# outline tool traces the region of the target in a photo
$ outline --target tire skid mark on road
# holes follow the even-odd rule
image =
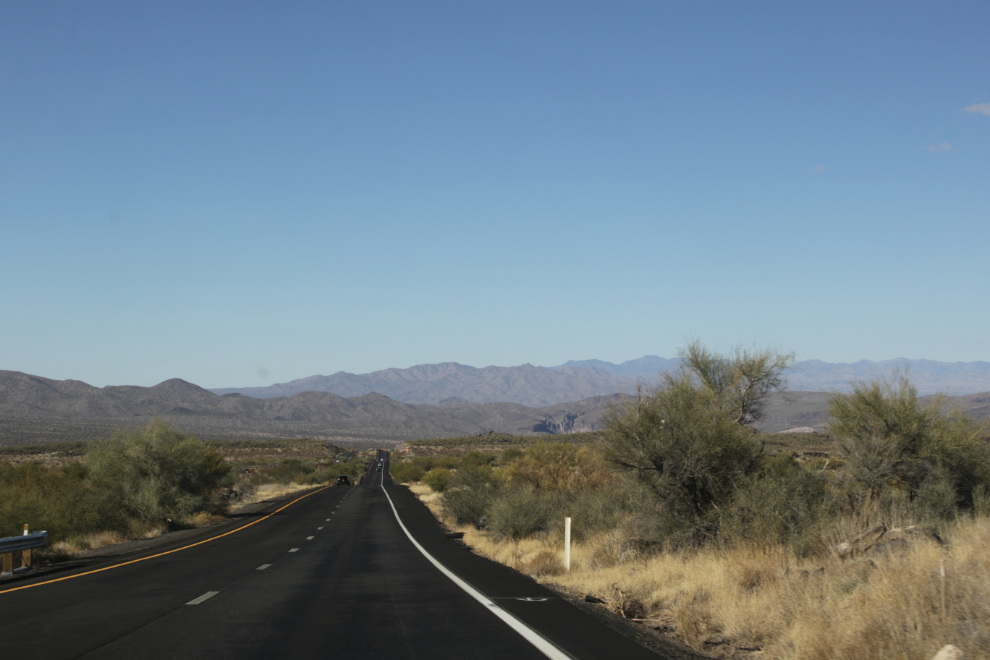
[[[303,499],[327,489],[327,486],[302,496],[294,500],[265,516],[235,529],[204,540],[171,550],[113,565],[76,574],[3,590],[0,593],[2,594],[27,589],[85,576],[144,561],[171,554],[210,542],[217,539],[233,534],[265,520]]]

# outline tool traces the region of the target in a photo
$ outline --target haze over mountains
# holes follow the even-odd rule
[[[597,360],[571,361],[556,367],[538,367],[527,364],[515,367],[473,367],[451,362],[416,366],[406,369],[388,369],[365,374],[338,373],[327,376],[318,375],[264,387],[226,388],[210,390],[218,394],[239,393],[258,398],[288,396],[307,391],[322,391],[350,397],[376,392],[405,403],[420,404],[439,403],[451,398],[476,403],[508,402],[540,407],[618,393],[634,393],[640,385],[650,386],[657,382],[657,373],[676,369],[681,361],[651,355],[618,364]],[[788,372],[789,389],[796,391],[849,391],[851,382],[891,375],[897,369],[907,372],[922,395],[941,392],[953,395],[962,395],[990,391],[990,362],[948,363],[904,358],[877,362],[865,361],[848,364],[835,364],[814,360],[797,362]]]

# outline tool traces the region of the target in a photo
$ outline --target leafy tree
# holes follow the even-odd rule
[[[866,383],[856,383],[851,394],[837,394],[830,398],[828,432],[838,437],[840,447],[846,457],[848,476],[874,500],[889,488],[905,489],[912,499],[922,494],[944,499],[945,488],[955,491],[957,500],[968,505],[972,504],[974,489],[990,480],[990,454],[987,443],[987,429],[957,411],[947,411],[944,399],[938,396],[926,406],[919,402],[916,388],[905,375],[895,375],[891,380],[879,379]]]
[[[704,527],[713,521],[712,514],[729,501],[738,483],[754,468],[761,453],[761,446],[752,439],[752,433],[737,422],[737,415],[727,410],[708,388],[697,384],[686,372],[666,376],[664,384],[650,393],[641,392],[636,399],[610,409],[604,417],[607,458],[616,466],[632,473],[653,491],[669,516],[678,517],[688,524]]]
[[[786,382],[783,373],[794,361],[794,353],[785,353],[769,348],[754,350],[736,348],[729,357],[709,350],[697,341],[693,341],[677,354],[683,359],[682,368],[694,378],[712,396],[716,414],[730,416],[737,422],[749,425],[761,420],[770,395],[784,389]]]

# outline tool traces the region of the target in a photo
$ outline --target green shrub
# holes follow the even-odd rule
[[[425,473],[423,468],[415,462],[409,461],[401,461],[403,462],[390,463],[389,472],[395,483],[412,483],[420,480]]]
[[[498,463],[503,466],[510,465],[514,460],[524,457],[524,451],[517,447],[509,447],[502,451],[498,459]]]
[[[495,538],[508,538],[512,540],[518,540],[548,529],[552,523],[552,519],[560,513],[561,498],[559,494],[540,491],[530,484],[521,484],[505,490],[491,500],[487,508],[486,515],[489,528]]]
[[[643,510],[643,500],[634,496],[631,491],[620,486],[615,488],[581,489],[568,492],[559,513],[553,521],[552,529],[563,529],[563,516],[572,517],[572,535],[577,540],[586,539],[596,534],[613,530],[629,515]]]
[[[437,467],[432,470],[421,477],[421,481],[428,486],[434,491],[438,493],[443,493],[447,488],[450,482],[453,472],[447,468]]]
[[[497,457],[493,454],[476,450],[472,450],[460,458],[458,467],[490,466],[494,464]]]
[[[973,507],[975,489],[990,482],[990,451],[986,443],[987,429],[956,411],[945,412],[945,402],[939,398],[924,406],[918,401],[916,389],[905,376],[895,376],[892,380],[878,379],[868,383],[856,383],[850,395],[834,395],[830,400],[828,432],[839,438],[840,447],[846,458],[846,471],[849,479],[865,491],[869,499],[877,500],[886,489],[905,489],[912,497],[923,495],[931,512],[941,510],[949,516],[947,488],[954,492],[952,510],[958,505]]]
[[[502,486],[501,480],[494,474],[491,468],[479,466],[462,469],[454,474],[446,490],[442,496],[442,504],[445,512],[454,517],[459,524],[471,524],[479,528],[487,527],[487,511],[489,506],[499,493]]]
[[[749,431],[736,421],[737,407],[731,406],[723,411],[719,400],[685,374],[667,375],[663,385],[650,393],[643,393],[634,400],[610,409],[604,416],[607,456],[613,465],[634,475],[654,493],[665,516],[686,517],[681,526],[705,533],[717,529],[718,511],[731,503],[735,489],[757,465],[761,450]]]
[[[736,492],[733,503],[720,522],[722,532],[731,541],[752,541],[763,545],[780,544],[787,545],[799,555],[805,555],[820,549],[822,541],[822,525],[841,511],[842,503],[829,488],[830,476],[821,470],[809,469],[801,465],[790,454],[771,457],[765,457],[758,472],[745,481]]]
[[[314,468],[301,462],[299,459],[282,459],[276,467],[267,469],[264,474],[269,483],[287,484],[294,483],[301,485],[309,482],[307,477],[314,472]]]
[[[117,499],[112,491],[95,488],[86,478],[86,468],[78,463],[51,469],[39,463],[29,462],[14,466],[0,462],[0,537],[16,536],[22,533],[24,524],[29,524],[32,531],[49,531],[50,544],[76,536],[103,531],[126,531],[130,524],[125,512],[117,505]]]
[[[142,522],[157,522],[169,518],[179,522],[198,512],[219,512],[227,509],[227,501],[220,497],[222,489],[232,485],[234,478],[231,468],[217,450],[192,436],[179,433],[163,422],[153,421],[139,429],[118,431],[110,440],[93,442],[87,450],[86,461],[90,481],[96,489],[112,497],[129,518]]]

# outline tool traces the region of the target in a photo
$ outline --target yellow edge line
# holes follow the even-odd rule
[[[328,488],[324,487],[307,494],[292,501],[260,519],[254,521],[230,531],[202,541],[168,551],[121,563],[72,575],[4,590],[0,591],[0,594],[12,592],[62,581],[93,574],[159,557],[177,552],[203,544],[233,534],[263,521],[299,501]]]

